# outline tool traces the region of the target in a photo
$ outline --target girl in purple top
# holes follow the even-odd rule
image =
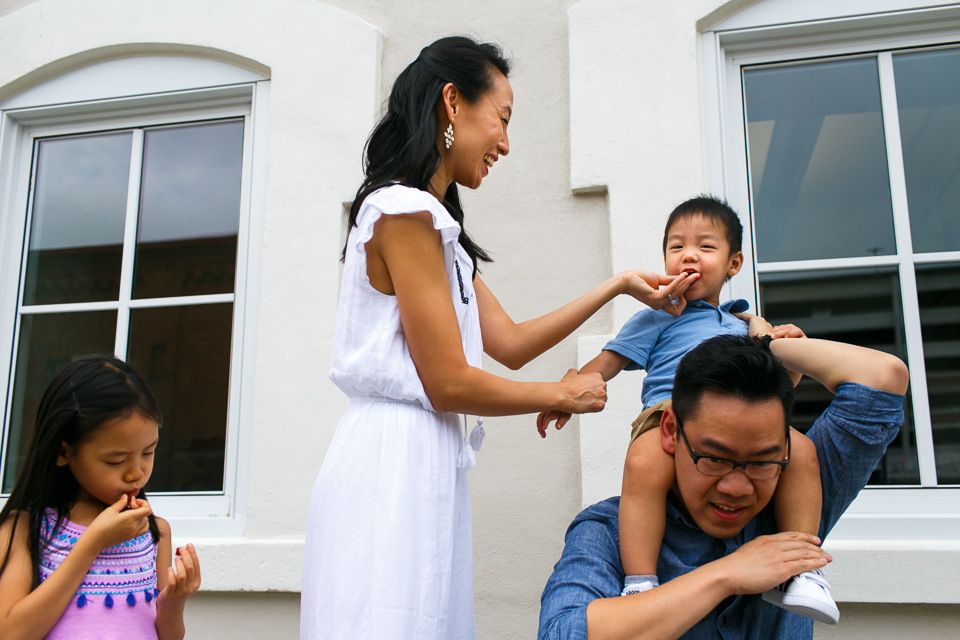
[[[161,417],[158,403],[140,376],[122,360],[110,356],[85,358],[71,364],[58,374],[42,396],[26,461],[8,501],[0,512],[0,638],[58,638],[107,640],[133,638],[183,639],[184,635],[183,610],[186,598],[198,589],[200,582],[199,564],[193,545],[177,550],[175,570],[171,566],[170,528],[166,521],[153,515],[142,488],[151,476]],[[157,566],[168,568],[157,573]]]

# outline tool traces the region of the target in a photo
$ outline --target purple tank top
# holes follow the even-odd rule
[[[156,638],[156,561],[157,549],[149,532],[120,544],[104,549],[95,560],[68,607],[46,638],[50,640],[116,640]],[[56,512],[47,508],[41,530],[41,546],[39,567],[40,581],[46,580],[64,560],[86,528],[65,520],[51,535],[56,522]]]

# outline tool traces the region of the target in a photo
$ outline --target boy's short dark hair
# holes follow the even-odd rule
[[[666,255],[667,242],[670,230],[674,223],[683,218],[699,215],[705,218],[723,226],[726,230],[726,236],[730,249],[731,256],[742,250],[743,227],[736,212],[731,208],[727,202],[717,197],[702,194],[678,205],[671,213],[665,225],[662,251]]]
[[[708,391],[737,398],[750,403],[774,399],[780,400],[785,420],[785,428],[789,429],[794,402],[794,386],[787,371],[769,348],[770,339],[738,335],[720,335],[704,341],[685,355],[677,367],[672,394],[673,411],[681,423],[699,410],[703,394]]]

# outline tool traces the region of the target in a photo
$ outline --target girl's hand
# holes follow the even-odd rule
[[[624,292],[631,295],[651,308],[657,310],[663,310],[674,316],[679,316],[687,304],[683,295],[687,288],[701,277],[698,273],[691,275],[687,272],[674,276],[669,276],[647,271],[628,271],[619,275],[624,279],[625,287]]]
[[[158,597],[166,601],[183,601],[198,590],[201,582],[199,561],[195,548],[192,544],[187,544],[187,547],[177,548],[174,562],[176,570],[172,567],[167,567],[167,583]]]
[[[606,383],[598,372],[581,374],[575,369],[570,369],[559,383],[563,389],[567,399],[569,413],[589,413],[601,411],[604,407],[607,396],[606,391]]]
[[[101,550],[127,541],[149,532],[149,522],[147,517],[153,513],[148,501],[134,498],[128,500],[128,496],[124,495],[115,503],[105,508],[94,520],[81,536],[89,536],[96,542],[97,548]],[[124,511],[128,505],[131,508]]]

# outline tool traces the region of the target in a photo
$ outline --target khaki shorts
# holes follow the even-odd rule
[[[672,407],[672,400],[668,399],[660,402],[644,410],[632,423],[632,429],[631,433],[630,444],[634,442],[638,436],[645,432],[654,428],[659,428],[661,417],[664,409]]]

